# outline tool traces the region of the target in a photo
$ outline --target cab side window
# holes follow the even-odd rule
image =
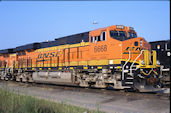
[[[91,43],[95,42],[96,43],[99,41],[105,41],[106,39],[106,32],[105,31],[101,33],[101,35],[93,37],[91,37],[90,41],[91,39]]]
[[[97,36],[98,41],[102,41],[101,40],[100,36]]]
[[[97,36],[95,36],[95,43],[97,43]]]
[[[100,36],[95,36],[95,43],[98,43],[96,42],[101,41]]]
[[[95,42],[94,41],[94,37],[91,37],[91,43]]]
[[[106,32],[102,32],[101,36],[101,40],[104,41],[106,40]]]

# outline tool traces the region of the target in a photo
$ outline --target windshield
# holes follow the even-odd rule
[[[122,41],[126,39],[127,37],[127,35],[125,31],[119,31],[111,30],[110,32],[110,36],[115,39]]]
[[[138,36],[134,33],[128,32],[129,36],[129,38],[136,38]]]

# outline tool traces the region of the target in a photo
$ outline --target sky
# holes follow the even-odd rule
[[[130,26],[134,28],[137,33],[139,37],[144,37],[147,41],[151,41],[164,40],[170,39],[170,8],[169,1],[1,1],[0,4],[0,49],[14,48],[22,45],[37,42],[42,42],[48,40],[53,40],[57,38],[78,33],[89,31],[99,28],[105,27],[113,25],[121,25]],[[92,24],[95,20],[98,24]]]

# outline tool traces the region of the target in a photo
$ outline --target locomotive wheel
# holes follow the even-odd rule
[[[90,86],[86,80],[81,77],[77,77],[79,85],[79,86],[84,87],[89,87]]]

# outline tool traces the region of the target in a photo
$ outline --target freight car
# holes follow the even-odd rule
[[[93,87],[104,88],[111,87],[115,89],[128,89],[130,88],[137,89],[140,91],[145,91],[146,89],[159,87],[160,67],[159,63],[156,59],[156,51],[152,51],[149,43],[142,37],[138,37],[133,27],[128,27],[121,25],[115,25],[111,26],[73,35],[67,36],[50,41],[38,43],[34,43],[21,46],[12,49],[0,50],[0,73],[1,79],[21,81],[24,82],[36,82],[58,84],[67,84],[76,85],[84,87]]]
[[[161,68],[161,74],[162,76],[161,81],[164,86],[170,86],[170,40],[159,40],[161,41],[156,41],[150,42],[151,46],[151,49],[156,51],[157,53],[157,58],[160,62]]]

